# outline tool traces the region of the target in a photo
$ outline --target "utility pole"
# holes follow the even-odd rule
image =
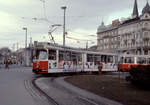
[[[29,45],[30,49],[32,46],[32,37],[30,37],[30,45],[29,43],[30,47]]]
[[[25,50],[27,47],[27,28],[25,27],[23,27],[23,30],[25,30]]]
[[[86,46],[86,51],[88,48],[88,41],[87,39]]]
[[[63,25],[63,47],[65,47],[65,32],[66,34],[65,29],[65,20],[66,8],[68,7],[64,6],[60,8],[64,10],[64,16],[63,20],[64,18]]]
[[[27,27],[23,27],[23,30],[25,30],[25,57],[24,55],[25,59],[25,67],[27,64]]]
[[[19,47],[18,43],[17,41],[17,52]]]
[[[64,16],[63,20],[64,18],[63,25],[63,41],[64,53],[64,62],[66,58],[65,43],[65,36],[66,32],[65,31],[65,21],[66,9],[68,7],[64,6],[60,8],[64,10]]]

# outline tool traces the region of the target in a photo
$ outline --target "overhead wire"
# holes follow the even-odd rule
[[[52,22],[47,18],[46,9],[46,3],[45,5],[46,1],[47,0],[40,0],[43,4],[44,17],[43,20],[45,20],[45,21],[50,23],[53,24],[55,23],[53,22]]]
[[[72,37],[68,37],[68,36],[65,38],[72,39],[78,41],[88,41],[93,42],[93,40],[85,39],[80,39]]]
[[[79,34],[83,36],[83,35],[86,36],[84,35],[88,36],[97,37],[97,36],[93,34],[89,34],[85,33],[77,32],[71,30],[67,30],[72,33],[76,34],[80,35]]]

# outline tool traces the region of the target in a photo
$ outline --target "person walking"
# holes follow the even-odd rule
[[[8,69],[9,69],[9,63],[7,59],[5,62],[5,68]]]
[[[100,76],[101,74],[102,76],[102,63],[99,63],[98,68],[99,72],[98,70]]]

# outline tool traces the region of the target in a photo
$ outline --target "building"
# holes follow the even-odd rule
[[[144,55],[150,54],[150,7],[148,1],[147,1],[146,5],[143,9],[141,15],[139,15],[138,11],[137,0],[135,0],[134,5],[133,12],[131,17],[123,20],[121,21],[118,19],[114,20],[111,25],[105,26],[103,21],[97,30],[97,50],[100,51],[107,52],[118,53],[137,54],[146,54]]]

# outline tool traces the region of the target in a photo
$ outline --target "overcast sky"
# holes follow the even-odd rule
[[[45,0],[45,3],[41,0],[0,0],[0,47],[4,47],[7,46],[11,48],[11,50],[14,44],[19,43],[19,48],[24,46],[25,40],[24,42],[25,36],[25,30],[22,30],[23,26],[28,28],[28,43],[30,39],[30,37],[32,37],[32,41],[49,41],[48,32],[49,31],[52,24],[63,24],[63,11],[60,6],[67,6],[66,13],[66,30],[68,33],[68,37],[72,37],[78,39],[83,39],[80,41],[72,40],[67,38],[65,43],[69,46],[81,47],[85,47],[85,45],[86,41],[82,41],[85,40],[91,40],[93,41],[89,41],[89,46],[93,45],[95,44],[91,42],[94,41],[96,45],[96,37],[92,37],[88,35],[96,35],[97,29],[101,23],[102,19],[106,25],[111,24],[111,21],[115,19],[120,19],[123,17],[125,18],[131,16],[133,10],[134,0]],[[56,42],[57,43],[62,44],[62,27],[59,27],[52,33]],[[141,15],[141,11],[145,5],[147,0],[137,0],[138,4],[139,12]],[[37,18],[37,20],[31,19],[33,18]],[[49,22],[45,19],[46,17],[49,21]],[[45,8],[44,9],[44,4],[45,4]]]

